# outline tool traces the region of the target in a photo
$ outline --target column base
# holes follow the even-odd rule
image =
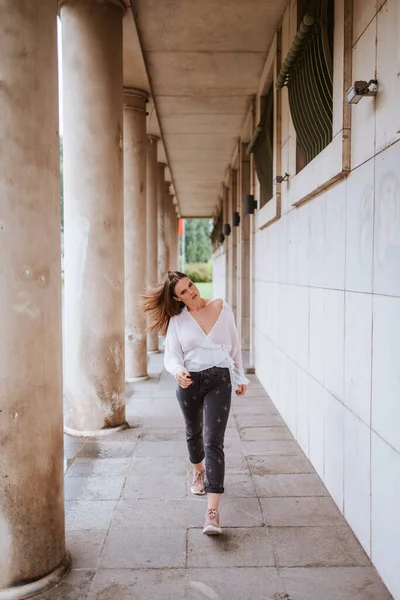
[[[148,356],[149,355],[153,355],[160,354],[160,350],[156,349],[158,350],[151,350],[147,351]]]
[[[71,559],[69,554],[67,553],[64,559],[59,566],[50,573],[42,578],[24,585],[12,587],[10,588],[0,589],[0,600],[24,600],[29,598],[42,592],[44,592],[58,585],[68,574],[71,568]]]
[[[99,430],[87,430],[83,431],[77,430],[64,426],[64,432],[70,436],[79,437],[104,437],[113,434],[117,433],[128,428],[129,428],[129,424],[125,421],[121,426],[115,427],[111,427]],[[0,600],[2,600],[1,595]]]
[[[125,380],[126,384],[128,384],[140,382],[145,381],[149,379],[149,376],[147,375],[139,377],[128,378]]]

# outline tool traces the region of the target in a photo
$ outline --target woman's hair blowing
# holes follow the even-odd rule
[[[153,290],[148,290],[143,296],[143,309],[144,313],[149,315],[150,321],[147,331],[156,331],[165,336],[171,317],[175,316],[181,313],[184,307],[184,303],[178,301],[174,298],[175,294],[175,286],[180,279],[188,276],[178,271],[168,271],[168,275],[164,282],[160,284]]]

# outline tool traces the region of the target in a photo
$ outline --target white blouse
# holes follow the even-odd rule
[[[232,310],[224,300],[222,309],[218,318],[207,336],[199,324],[185,307],[180,314],[171,318],[166,335],[164,362],[166,370],[175,377],[182,370],[197,372],[213,367],[226,367],[230,369],[232,381],[235,387],[240,384],[248,384],[249,381],[244,374],[239,338]]]

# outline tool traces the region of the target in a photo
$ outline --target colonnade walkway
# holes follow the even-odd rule
[[[56,600],[221,600],[387,600],[391,597],[311,465],[291,435],[268,396],[253,375],[247,397],[234,399],[226,437],[226,493],[221,505],[222,537],[207,537],[202,534],[206,497],[193,497],[190,492],[190,466],[188,462],[182,417],[174,395],[174,380],[162,370],[162,354],[150,359],[151,380],[131,386],[127,394],[127,415],[130,429],[106,438],[94,440],[66,437],[66,512],[67,544],[73,560],[73,569],[61,585],[37,598]]]

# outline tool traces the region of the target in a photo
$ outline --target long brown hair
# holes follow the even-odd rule
[[[170,319],[174,316],[179,315],[182,311],[185,305],[174,298],[175,292],[175,287],[178,281],[186,277],[184,273],[177,271],[168,271],[168,275],[164,282],[160,284],[153,290],[148,290],[143,296],[143,312],[149,315],[150,319],[150,323],[146,330],[150,332],[156,331],[164,335],[166,334]]]

